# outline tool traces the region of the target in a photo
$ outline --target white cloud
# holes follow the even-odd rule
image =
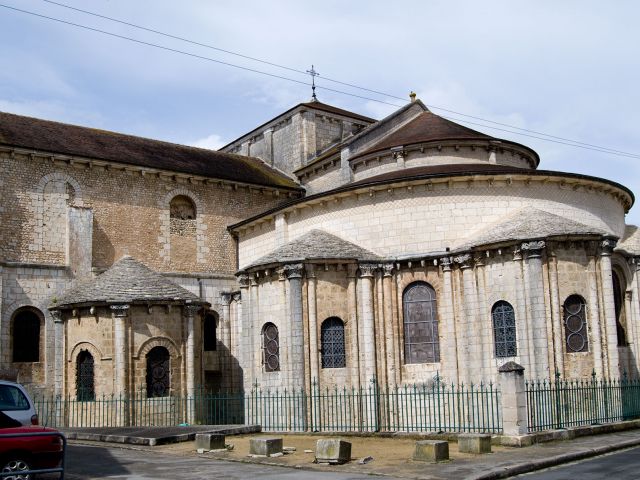
[[[211,134],[211,135],[193,142],[188,144],[195,147],[216,150],[223,146],[227,143],[222,138],[222,137],[216,134]]]

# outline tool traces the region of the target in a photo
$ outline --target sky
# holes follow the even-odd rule
[[[58,0],[64,4],[221,49],[231,51],[304,72],[313,64],[318,72],[318,100],[376,118],[383,118],[404,103],[412,89],[433,111],[488,134],[526,144],[540,153],[542,169],[576,172],[618,181],[640,196],[640,2],[485,0],[481,1],[325,1],[110,0]],[[298,103],[310,100],[309,76],[74,11],[43,0],[0,0],[0,110],[207,148],[220,147]],[[530,137],[512,133],[515,127],[631,154],[616,155],[534,138],[542,135],[521,131]],[[187,55],[138,43],[11,10],[8,6],[192,54]],[[220,61],[297,80],[294,82],[228,66]],[[385,96],[330,82],[329,78],[391,95]],[[627,215],[627,223],[640,224],[640,204]],[[484,119],[462,117],[437,107]]]

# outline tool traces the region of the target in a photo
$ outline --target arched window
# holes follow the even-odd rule
[[[266,372],[280,371],[279,354],[279,337],[278,328],[272,323],[266,323],[263,327],[262,331],[263,343],[263,361]]]
[[[40,358],[40,331],[41,317],[34,311],[30,309],[20,310],[14,317],[12,333],[13,347],[13,362],[39,362]]]
[[[588,352],[588,337],[586,319],[586,302],[580,295],[571,295],[565,301],[563,305],[563,315],[565,331],[565,344],[568,353],[583,352]]]
[[[217,350],[217,330],[218,316],[215,312],[211,312],[206,315],[204,319],[203,332],[203,341],[204,351],[213,351]]]
[[[612,274],[614,301],[616,323],[617,341],[618,346],[626,346],[627,344],[626,327],[625,329],[626,321],[626,314],[624,306],[624,294],[623,285],[617,272],[613,270]]]
[[[344,324],[341,319],[334,317],[330,317],[323,322],[321,326],[321,362],[322,368],[343,368],[346,366],[345,343],[345,333]]]
[[[149,351],[146,356],[147,369],[146,370],[147,397],[164,397],[169,395],[170,391],[170,355],[168,350],[164,347],[160,346],[156,346]]]
[[[182,195],[178,195],[171,200],[170,205],[170,232],[172,235],[187,236],[196,236],[196,209],[194,204],[189,197]]]
[[[439,362],[439,341],[435,291],[431,285],[423,282],[415,282],[406,288],[403,295],[404,329],[404,339],[405,363],[430,363]]]
[[[78,401],[91,401],[95,400],[94,364],[94,359],[90,352],[83,350],[78,354],[76,362],[76,392]]]
[[[511,304],[505,301],[497,301],[492,308],[492,319],[494,335],[495,351],[495,356],[499,358],[504,357],[511,357],[517,355],[516,328],[514,310]]]

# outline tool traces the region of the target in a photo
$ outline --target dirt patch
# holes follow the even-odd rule
[[[347,471],[356,470],[361,473],[379,473],[398,474],[398,468],[402,466],[403,470],[412,463],[417,469],[426,464],[411,460],[414,451],[416,439],[399,437],[387,438],[372,436],[360,437],[356,436],[279,434],[255,434],[253,435],[226,436],[226,444],[234,444],[234,450],[225,452],[206,453],[202,456],[222,459],[248,461],[255,463],[264,463],[288,466],[297,466],[306,468],[331,469],[337,471]],[[352,462],[339,466],[326,466],[314,464],[316,441],[321,438],[341,438],[352,444]],[[295,447],[297,451],[280,457],[249,457],[249,439],[257,437],[283,437],[283,447]],[[154,447],[154,451],[164,451],[168,453],[183,454],[196,454],[194,441],[184,443]],[[478,458],[474,455],[459,453],[456,442],[449,442],[450,459],[454,460],[471,459]],[[363,465],[358,465],[357,460],[368,456],[373,457],[373,461]],[[504,447],[493,445],[493,453],[508,450]],[[310,453],[304,452],[311,449]]]

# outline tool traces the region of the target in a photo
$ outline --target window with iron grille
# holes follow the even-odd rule
[[[162,397],[169,396],[171,383],[170,362],[170,356],[169,351],[164,347],[158,346],[151,349],[146,355],[147,369],[146,373],[147,393],[147,397]]]
[[[497,301],[492,308],[492,317],[496,357],[511,357],[517,355],[517,348],[516,329],[514,309],[511,304],[505,301]]]
[[[279,337],[278,328],[272,323],[266,323],[263,327],[262,331],[263,341],[263,359],[264,367],[266,372],[280,371],[279,356]]]
[[[322,368],[342,368],[346,367],[345,343],[345,333],[344,324],[341,319],[334,317],[330,317],[323,322],[321,326],[321,360]]]
[[[31,310],[22,310],[13,318],[13,330],[12,334],[13,346],[13,362],[39,362],[40,344],[40,326],[41,320],[37,313]]]
[[[563,316],[565,332],[565,344],[568,353],[584,352],[588,352],[588,337],[586,321],[586,304],[584,298],[578,295],[571,295],[565,301],[563,305]]]
[[[94,362],[94,359],[90,352],[83,350],[78,354],[76,364],[76,393],[78,401],[91,401],[95,400]]]
[[[432,286],[424,282],[414,282],[406,288],[403,295],[404,355],[406,364],[421,363],[434,363],[440,361],[439,352],[439,341],[435,291]]]
[[[209,313],[205,316],[203,328],[203,335],[204,339],[203,344],[204,351],[213,351],[217,350],[217,331],[218,315],[213,312]]]

